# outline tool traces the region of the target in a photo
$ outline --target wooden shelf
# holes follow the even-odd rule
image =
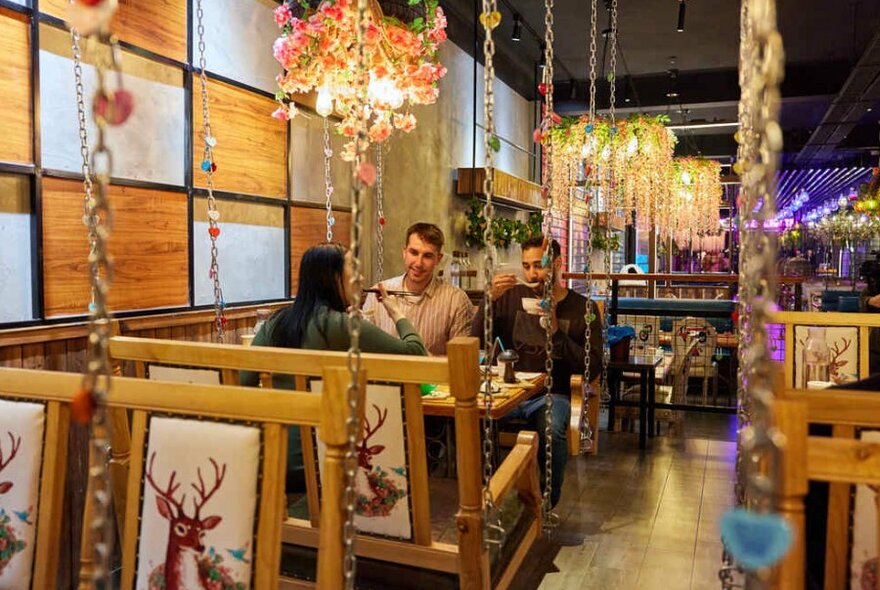
[[[492,198],[493,202],[510,207],[532,211],[539,211],[543,210],[540,185],[496,169],[494,173],[495,187],[495,193]],[[482,191],[482,187],[485,176],[485,168],[458,168],[456,172],[456,194],[460,196],[469,196],[475,194],[482,198],[486,198]],[[476,182],[476,189],[473,187]]]

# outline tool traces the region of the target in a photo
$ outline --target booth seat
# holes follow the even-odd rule
[[[705,318],[715,329],[719,333],[729,333],[734,331],[734,324],[732,317],[736,302],[729,300],[671,299],[628,298],[620,297],[617,303],[616,315],[628,314],[633,315],[656,315],[660,317],[660,330],[664,332],[672,332],[674,319],[682,317],[698,317]]]

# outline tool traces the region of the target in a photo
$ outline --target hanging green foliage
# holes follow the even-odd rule
[[[542,233],[543,212],[531,212],[526,222],[515,219],[497,217],[492,220],[491,229],[493,244],[499,248],[507,248],[513,243],[521,244]],[[486,220],[483,214],[483,204],[481,200],[475,197],[470,200],[467,216],[467,227],[465,233],[465,242],[468,247],[481,249],[485,247],[484,234],[486,226]]]

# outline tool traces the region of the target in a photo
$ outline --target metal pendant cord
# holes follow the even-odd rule
[[[377,273],[376,280],[381,281],[384,279],[384,227],[385,223],[384,204],[384,186],[383,182],[384,152],[383,144],[378,143],[374,146],[377,173],[376,177],[375,192],[376,216],[376,235]]]
[[[487,357],[482,376],[482,385],[484,406],[483,429],[483,539],[485,547],[501,544],[505,532],[501,524],[500,510],[494,503],[489,485],[494,468],[494,441],[495,431],[492,415],[493,397],[489,367],[493,361],[494,343],[492,284],[496,254],[491,228],[494,211],[492,199],[494,190],[494,154],[495,132],[494,109],[494,90],[495,72],[494,65],[495,43],[493,37],[492,17],[497,11],[497,0],[482,0],[484,32],[484,149],[485,155],[483,189],[486,199],[483,210],[483,216],[487,221],[483,236],[486,246],[484,264],[484,343]]]
[[[81,152],[84,156],[85,224],[88,228],[90,241],[89,268],[92,296],[90,311],[87,366],[81,389],[74,400],[75,419],[89,422],[91,443],[89,483],[92,495],[92,519],[89,525],[93,548],[93,563],[92,582],[94,588],[107,589],[112,588],[111,567],[115,534],[114,520],[110,516],[112,489],[107,466],[110,458],[109,441],[112,437],[112,423],[107,419],[106,400],[111,388],[112,369],[109,360],[109,341],[111,334],[111,318],[107,303],[109,287],[112,281],[113,265],[107,248],[112,219],[108,192],[112,167],[112,154],[106,143],[107,117],[115,117],[117,94],[122,87],[119,50],[115,39],[102,30],[95,47],[96,89],[92,105],[97,129],[96,142],[89,162],[89,147],[85,124],[85,108],[79,35],[72,31],[78,114],[80,122]],[[116,72],[118,89],[115,94],[106,85],[107,70]],[[92,183],[92,173],[96,182]]]
[[[345,456],[345,485],[344,496],[346,519],[343,529],[344,554],[343,571],[346,590],[354,590],[356,575],[355,537],[356,531],[354,522],[356,497],[355,490],[355,480],[358,467],[357,456],[357,437],[360,425],[357,418],[357,408],[361,362],[360,337],[362,320],[361,311],[361,295],[363,282],[361,254],[363,206],[368,196],[368,189],[358,173],[359,166],[366,165],[365,152],[369,144],[367,133],[367,99],[368,67],[365,47],[368,7],[368,0],[358,0],[356,9],[357,27],[357,64],[354,84],[359,106],[354,160],[351,171],[353,188],[349,255],[351,260],[350,297],[348,319],[350,342],[348,353],[348,367],[350,374],[348,393],[349,414],[346,422],[348,441]]]
[[[591,425],[589,421],[589,404],[593,394],[590,377],[591,361],[591,325],[593,318],[592,279],[592,235],[591,204],[598,195],[591,184],[596,167],[584,162],[585,196],[592,193],[586,200],[587,232],[585,236],[585,264],[583,270],[585,274],[585,320],[584,369],[582,385],[582,397],[581,414],[579,420],[579,452],[583,454],[588,452],[593,448],[594,440],[593,428],[598,428],[598,425]],[[595,125],[597,23],[597,0],[591,0],[590,50],[589,59],[589,98],[588,115],[590,123]]]
[[[326,241],[329,243],[333,241],[333,228],[335,225],[335,218],[332,206],[332,197],[334,190],[332,182],[331,167],[331,161],[333,154],[330,142],[329,127],[329,122],[327,117],[323,117],[323,151],[325,198],[326,220]]]
[[[204,15],[202,0],[197,0],[197,27],[199,58],[199,75],[201,94],[203,129],[203,158],[200,166],[206,177],[208,230],[210,241],[210,261],[209,276],[212,280],[213,288],[216,333],[218,342],[224,342],[227,319],[225,315],[226,304],[223,295],[220,278],[217,242],[220,232],[219,224],[220,214],[217,208],[214,193],[213,174],[217,168],[214,158],[213,150],[217,142],[212,132],[209,114],[209,107],[206,69]]]
[[[782,438],[772,424],[772,407],[774,400],[772,381],[773,368],[766,326],[776,293],[775,276],[776,248],[764,225],[775,217],[775,179],[782,142],[782,132],[778,122],[780,103],[780,86],[784,71],[784,56],[781,36],[776,28],[776,0],[743,0],[741,12],[740,99],[739,169],[742,179],[739,214],[741,245],[739,285],[741,289],[739,302],[740,332],[740,367],[738,395],[738,417],[741,423],[738,439],[738,478],[736,491],[741,505],[757,513],[774,513]],[[769,571],[747,571],[746,588],[767,588]],[[733,587],[731,566],[719,572],[725,588]]]
[[[545,281],[542,308],[545,314],[543,321],[545,332],[545,370],[546,376],[545,389],[544,450],[544,472],[545,478],[542,502],[542,526],[545,534],[552,534],[558,524],[558,518],[552,511],[552,505],[553,413],[553,318],[555,314],[553,293],[556,281],[555,268],[556,259],[552,246],[553,215],[554,211],[553,170],[553,143],[548,141],[544,147],[543,167],[543,188],[548,200],[544,220],[545,249],[542,264],[548,271]],[[546,122],[554,114],[553,97],[553,47],[554,43],[553,20],[554,0],[545,0],[545,67],[543,73],[545,96],[543,117]]]

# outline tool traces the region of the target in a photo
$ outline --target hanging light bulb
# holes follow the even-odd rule
[[[583,158],[587,158],[590,154],[591,150],[590,142],[585,142],[582,147],[581,151],[581,155]]]
[[[601,154],[602,159],[607,161],[610,158],[611,152],[610,146],[606,146],[603,150]]]
[[[638,140],[634,135],[628,143],[627,148],[627,154],[630,156],[634,155],[637,152],[639,144]]]
[[[318,114],[325,118],[333,112],[333,100],[331,92],[327,86],[322,86],[318,91],[315,108]]]
[[[392,83],[389,90],[388,95],[388,102],[389,106],[393,109],[398,109],[402,107],[404,103],[404,94],[397,86]]]
[[[686,186],[690,185],[692,181],[691,177],[688,171],[686,170],[684,171],[683,171],[681,175],[681,179],[682,183]]]
[[[846,196],[842,195],[841,195],[838,200],[838,204],[839,208],[846,208],[849,202]]]

